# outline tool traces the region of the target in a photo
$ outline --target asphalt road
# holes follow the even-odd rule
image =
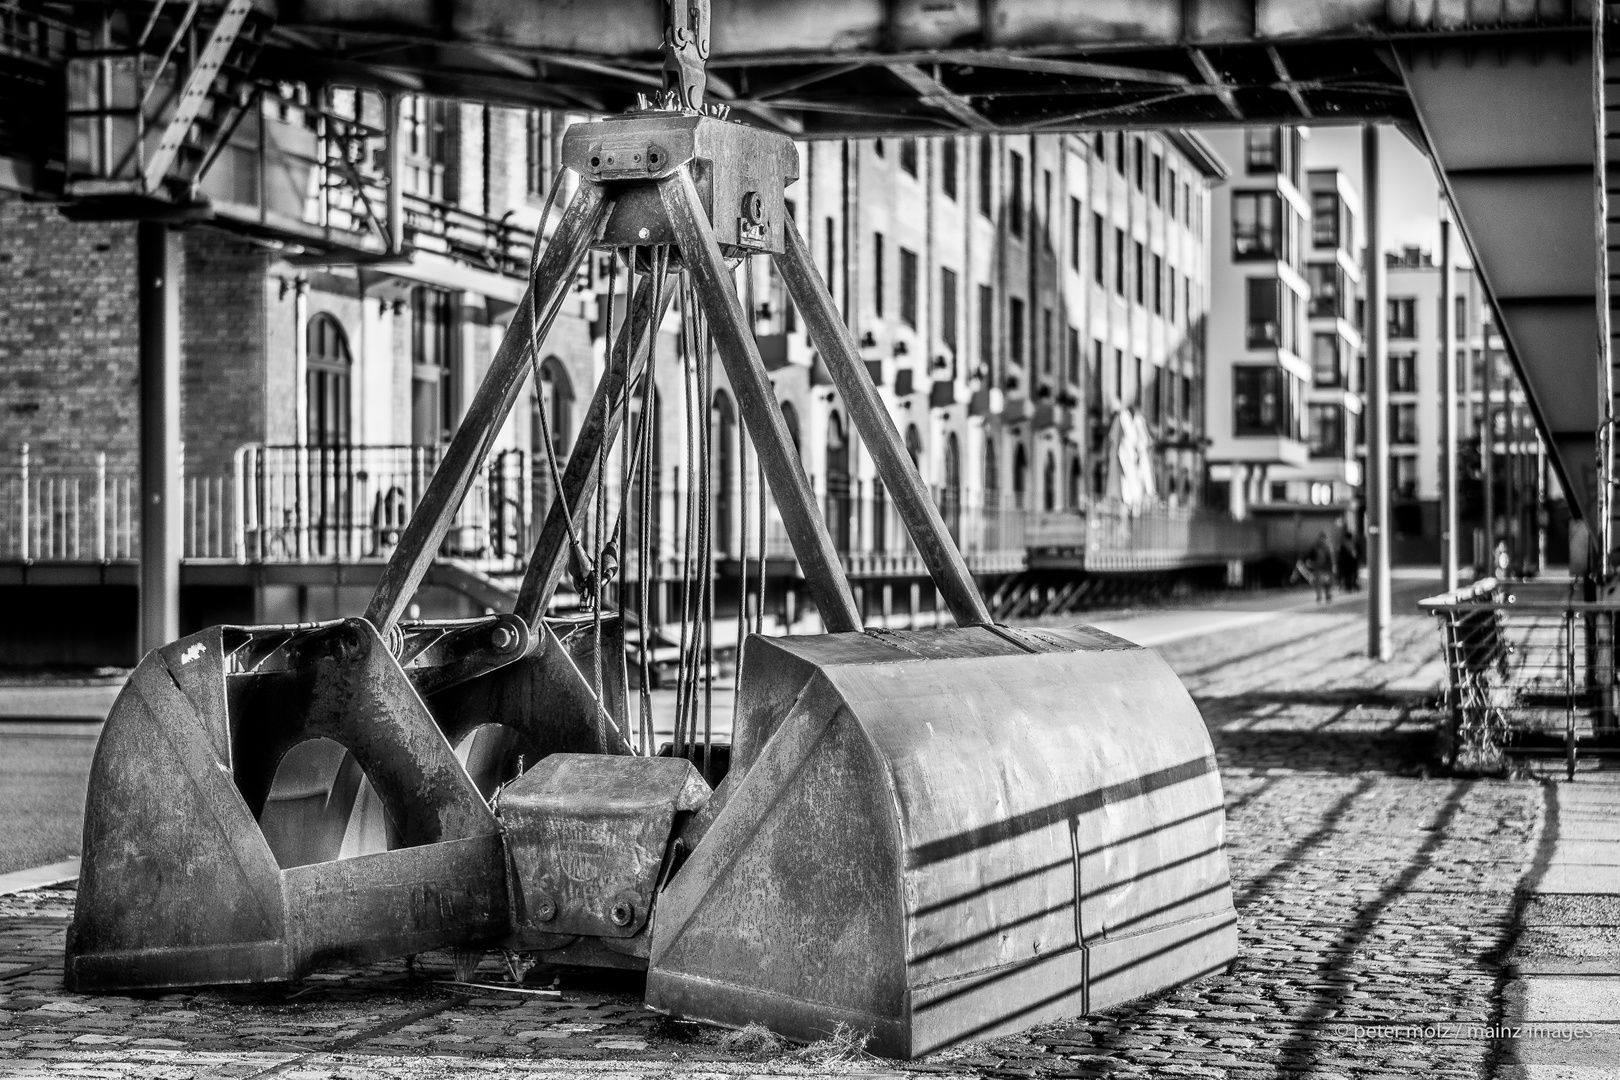
[[[78,854],[88,773],[100,724],[80,721],[6,720],[4,716],[39,716],[49,710],[41,687],[0,687],[0,874],[56,862]],[[1314,608],[1309,590],[1293,589],[1205,598],[1188,607],[1093,613],[1082,620],[1155,648],[1190,638],[1243,631],[1286,613]],[[1405,577],[1395,580],[1393,592],[1396,614],[1414,614],[1416,599],[1439,590],[1435,579]],[[85,702],[99,694],[110,702],[112,688],[76,688],[64,691],[68,715],[85,715]],[[655,693],[655,730],[666,741],[673,727],[673,692]],[[733,691],[717,686],[714,701],[715,734],[728,734]],[[1365,592],[1336,599],[1331,609],[1337,614],[1364,609]]]

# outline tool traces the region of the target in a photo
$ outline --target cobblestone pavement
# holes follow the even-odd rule
[[[713,1029],[661,1019],[641,1006],[634,978],[563,977],[558,998],[450,988],[448,958],[424,956],[414,972],[398,962],[322,975],[292,987],[125,997],[85,997],[62,991],[59,955],[73,893],[49,889],[0,900],[0,1075],[204,1077],[681,1076],[802,1076],[849,1069],[873,1076],[927,1073],[1005,1077],[1490,1076],[1497,1070],[1504,1047],[1481,1033],[1440,1027],[1501,1022],[1506,958],[1517,937],[1518,885],[1533,858],[1546,792],[1538,781],[1431,778],[1426,768],[1438,642],[1432,622],[1414,614],[1396,619],[1396,662],[1376,666],[1359,657],[1366,631],[1356,609],[1339,606],[1166,646],[1162,651],[1197,698],[1214,733],[1228,800],[1230,854],[1242,935],[1237,970],[1101,1015],[963,1047],[914,1063],[827,1061],[825,1048],[747,1051]],[[1433,1026],[1417,1038],[1366,1031],[1377,1025]],[[478,978],[503,978],[492,960]]]

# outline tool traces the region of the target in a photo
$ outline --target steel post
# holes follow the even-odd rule
[[[791,540],[828,633],[860,631],[861,621],[842,564],[788,431],[770,381],[694,183],[685,168],[658,186],[663,206],[680,245],[684,265],[691,274],[700,301],[711,324],[716,345]]]
[[[952,539],[891,418],[877,394],[850,331],[836,309],[795,226],[790,220],[785,228],[786,250],[776,261],[792,302],[796,305],[859,434],[874,462],[878,475],[930,573],[960,626],[989,624],[991,617],[961,554]]]
[[[500,346],[477,392],[400,538],[399,545],[384,570],[365,616],[385,638],[405,611],[434,558],[528,374],[532,335],[542,341],[573,285],[575,269],[598,234],[612,204],[598,185],[584,182],[544,252],[529,290],[518,306]]]
[[[1388,386],[1386,351],[1385,280],[1382,243],[1379,151],[1379,128],[1374,124],[1363,125],[1363,182],[1367,237],[1366,250],[1367,281],[1363,331],[1367,357],[1367,467],[1364,479],[1367,506],[1366,538],[1368,574],[1368,656],[1381,662],[1392,658],[1390,631],[1391,604],[1390,600]]]
[[[142,221],[137,225],[140,427],[140,497],[139,647],[143,654],[179,637],[178,607],[182,525],[179,298],[181,263],[181,237],[162,222]]]
[[[622,394],[632,393],[645,368],[652,343],[676,290],[673,277],[658,288],[658,311],[652,312],[654,285],[652,275],[644,275],[638,282],[613,351],[613,359],[604,372],[582,422],[582,427],[564,468],[559,496],[553,499],[519,591],[513,612],[534,627],[544,614],[563,573],[568,553],[568,533],[564,505],[574,520],[583,521],[600,479],[601,441],[612,443],[620,431]]]
[[[1441,563],[1444,591],[1451,592],[1459,587],[1459,569],[1457,547],[1457,465],[1456,442],[1457,377],[1456,347],[1458,326],[1455,311],[1454,270],[1451,249],[1451,222],[1443,217],[1440,222],[1441,282],[1441,322],[1442,334],[1440,372],[1442,394],[1440,428],[1441,452]]]
[[[1494,555],[1496,510],[1495,505],[1495,484],[1494,391],[1496,380],[1496,365],[1492,354],[1490,333],[1487,329],[1482,358],[1482,409],[1479,433],[1483,492],[1484,538],[1483,559],[1478,571],[1486,577],[1495,574]]]

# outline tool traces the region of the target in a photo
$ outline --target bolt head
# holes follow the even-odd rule
[[[548,896],[540,895],[535,900],[532,906],[532,911],[535,919],[540,922],[550,922],[556,917],[557,911],[555,901]]]
[[[610,920],[617,926],[622,927],[630,925],[635,916],[634,908],[628,901],[619,901],[613,905],[609,913]]]

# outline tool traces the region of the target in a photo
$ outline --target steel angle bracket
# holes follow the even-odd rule
[[[65,982],[74,990],[134,989],[294,979],[327,962],[368,960],[502,937],[507,927],[507,908],[498,822],[461,767],[400,665],[368,622],[355,619],[303,627],[215,627],[155,650],[140,662],[109,714],[91,767],[80,883],[66,947]],[[396,848],[334,861],[343,830],[310,829],[309,849],[274,849],[260,823],[281,760],[296,746],[315,738],[331,739],[351,755],[380,800]],[[346,821],[349,804],[329,807]]]
[[[598,246],[604,248],[674,244],[678,240],[659,201],[656,182],[671,179],[681,168],[689,171],[722,253],[733,258],[748,253],[782,254],[786,245],[785,188],[798,178],[798,152],[789,136],[722,120],[696,111],[658,111],[575,124],[563,135],[563,162],[585,179],[604,185],[616,199]]]

